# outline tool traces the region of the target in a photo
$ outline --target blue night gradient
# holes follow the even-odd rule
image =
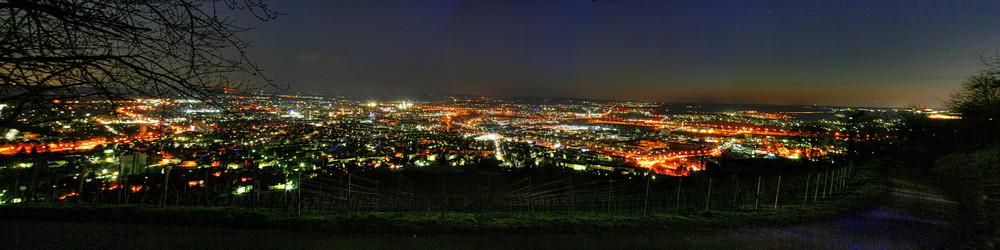
[[[250,53],[281,82],[292,85],[292,91],[334,93],[416,93],[429,92],[463,94],[630,99],[655,101],[880,106],[940,106],[967,76],[980,70],[979,56],[996,54],[1000,48],[1000,7],[999,1],[775,1],[771,2],[727,1],[577,1],[272,1],[271,8],[287,14],[246,34],[258,45]]]

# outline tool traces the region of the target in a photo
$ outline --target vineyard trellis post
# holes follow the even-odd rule
[[[710,210],[710,206],[709,208],[710,202],[712,188],[713,180],[714,179],[710,178],[709,179],[708,189],[706,197],[705,210]]]
[[[827,185],[830,178],[830,171],[827,169],[823,175],[824,177],[822,185],[823,185],[822,189],[822,193],[821,198],[823,198],[825,199],[829,191],[827,188],[828,185]]]
[[[759,209],[760,194],[762,178],[761,176],[758,176],[757,186],[756,190],[755,199],[754,209],[757,210]]]
[[[808,203],[809,185],[811,174],[812,173],[807,173],[807,177],[805,183],[805,187],[804,202],[802,203]]]
[[[820,190],[820,182],[822,174],[822,172],[817,172],[817,176],[815,186],[813,200],[814,203],[818,201]]]
[[[779,174],[777,182],[777,186],[775,194],[775,198],[774,209],[777,209],[780,195],[780,191],[781,185],[780,187],[782,176],[780,175]]]
[[[644,216],[648,216],[648,211],[650,188],[650,182],[652,177],[647,177],[646,180],[645,198],[644,201],[643,214]]]
[[[678,177],[677,189],[676,194],[676,211],[675,213],[679,214],[680,212],[682,203],[681,202],[681,194],[682,182],[683,178],[682,177]]]
[[[613,184],[614,180],[609,179],[608,184],[609,182],[608,191],[608,200],[607,204],[608,214],[609,218],[613,218],[612,204],[613,194]]]
[[[733,206],[733,211],[735,211],[739,209],[739,193],[740,189],[739,182],[739,177],[737,176],[733,176],[735,180],[734,187]]]
[[[847,186],[847,180],[849,177],[848,173],[849,173],[848,168],[844,168],[842,169],[843,173],[843,177],[841,181],[841,186],[842,188],[846,188]]]

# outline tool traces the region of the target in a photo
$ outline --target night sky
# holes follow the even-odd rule
[[[271,8],[286,14],[243,35],[257,44],[250,54],[279,82],[304,93],[440,93],[486,95],[626,99],[654,101],[832,105],[896,107],[920,105],[940,107],[961,84],[965,77],[982,69],[979,57],[1000,52],[1000,1],[800,1],[748,2],[600,0],[546,1],[352,1],[270,1]]]

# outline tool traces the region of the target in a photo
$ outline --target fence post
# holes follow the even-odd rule
[[[841,169],[837,169],[837,183],[833,183],[835,184],[833,185],[837,187],[837,191],[841,191],[840,181],[844,179],[844,168],[839,168]]]
[[[169,179],[170,173],[172,169],[171,166],[167,165],[164,177],[163,188],[163,193],[162,198],[160,203],[160,207],[162,207],[166,206],[167,202],[168,194],[169,190],[168,185],[169,187]],[[254,204],[253,208],[256,208],[256,204],[257,200],[254,200]],[[255,181],[257,181],[256,178]]]
[[[393,209],[397,213],[402,211],[403,207],[402,206],[403,200],[404,200],[402,191],[401,190],[402,174],[398,174],[396,177],[397,181],[396,190],[394,194]],[[488,211],[487,210],[487,215],[489,215]]]
[[[832,196],[834,192],[836,187],[836,186],[832,184],[835,183],[837,178],[837,170],[830,170],[831,174],[831,178],[829,180],[827,184],[828,188],[828,194]]]
[[[822,172],[818,172],[814,190],[814,203],[818,201],[818,199],[820,188],[820,177],[822,176]]]
[[[575,196],[573,191],[574,191],[572,180],[572,177],[570,177],[569,180],[569,185],[570,205],[570,210],[571,212],[575,212],[576,205],[576,201]]]
[[[840,179],[839,177],[837,184],[838,188],[838,190],[843,190],[844,186],[842,184],[845,177],[845,173],[847,172],[843,171],[847,168],[842,168],[838,170]]]
[[[843,191],[844,189],[844,185],[839,185],[844,182],[844,169],[846,168],[841,168],[837,170],[837,176],[841,177],[839,178],[837,178],[837,190],[839,190]]]
[[[739,206],[739,201],[738,203],[739,197],[739,193],[740,189],[739,184],[739,177],[735,177],[734,193],[733,204],[733,211],[734,211],[738,210]]]
[[[532,187],[532,178],[530,175],[528,178],[528,187],[527,191],[529,192],[528,203],[529,209],[529,213],[530,217],[534,217],[534,193]]]
[[[833,185],[835,190],[841,190],[840,181],[841,183],[842,175],[842,168],[836,170],[836,177],[838,178],[835,178],[834,183]]]
[[[847,172],[847,168],[843,168],[842,171],[843,175],[842,173],[841,183],[840,183],[842,188],[846,188]]]
[[[676,212],[678,215],[681,209],[681,193],[682,177],[678,177],[677,189],[676,198]]]
[[[781,175],[778,176],[778,177],[776,193],[775,194],[775,200],[774,209],[777,209],[778,205],[778,202],[780,193]]]
[[[806,204],[808,203],[809,183],[811,175],[811,173],[807,173],[807,178],[805,182],[805,191],[804,200],[804,204]]]
[[[836,182],[837,176],[837,170],[832,170],[830,174],[831,174],[830,178],[827,184],[828,185],[830,186],[828,193],[831,195],[829,196],[833,196],[833,187],[834,189],[833,183]]]
[[[710,199],[711,197],[712,183],[713,179],[711,178],[709,178],[708,193],[707,191],[706,200],[705,210],[709,210]]]
[[[848,177],[847,174],[847,168],[845,167],[842,171],[841,186],[843,188],[847,188],[846,181]]]
[[[301,215],[301,209],[302,205],[301,194],[302,185],[301,178],[301,170],[297,172],[296,182],[296,186],[294,190],[295,194],[296,194],[295,197],[294,202],[295,200],[298,204],[298,214]]]
[[[760,193],[761,183],[762,177],[758,176],[757,187],[755,197],[755,204],[754,208],[755,210],[759,209],[759,203]]]
[[[650,188],[650,181],[651,177],[647,177],[646,180],[646,189],[644,203],[643,215],[646,216],[648,216],[648,207]]]
[[[821,198],[826,198],[826,196],[828,192],[827,188],[827,184],[829,179],[830,174],[828,170],[824,175],[824,177],[822,185],[823,185],[822,189],[822,193]]]
[[[442,191],[441,196],[442,194],[442,200],[441,202],[442,206],[440,210],[440,215],[439,219],[444,219],[446,215],[446,211],[448,206],[447,201],[447,192],[445,179],[444,174],[441,174],[441,181]]]
[[[847,186],[847,180],[849,177],[849,168],[844,168],[844,178],[842,178],[842,184],[841,182],[842,187],[846,188]]]
[[[608,199],[608,205],[607,203],[608,210],[608,214],[609,218],[613,218],[612,204],[613,194],[613,180],[609,180]]]

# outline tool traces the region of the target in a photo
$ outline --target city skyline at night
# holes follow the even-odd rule
[[[123,248],[214,249],[808,249],[993,249],[1000,241],[1000,63],[1000,1],[759,1],[511,0],[507,1],[137,0],[0,0],[0,137],[0,236],[0,249],[119,249]]]

